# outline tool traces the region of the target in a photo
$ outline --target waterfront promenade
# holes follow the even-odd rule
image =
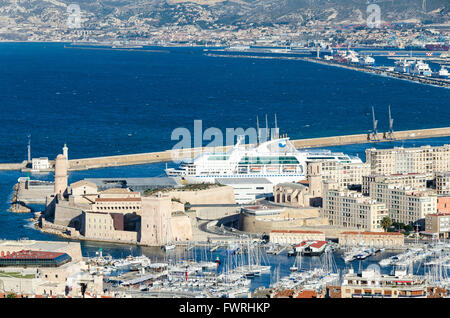
[[[111,156],[87,158],[73,159],[69,160],[69,170],[73,171],[99,168],[134,165],[154,163],[169,162],[175,159],[191,158],[197,155],[203,151],[214,152],[221,152],[230,150],[232,146],[209,148],[196,148],[145,153]],[[446,137],[450,136],[450,127],[441,127],[443,128],[423,129],[402,131],[394,132],[393,139],[386,137],[383,133],[379,133],[375,139],[367,134],[360,134],[302,139],[292,140],[293,145],[298,149],[336,146],[343,145],[358,144],[396,141],[401,140],[431,138],[436,137]],[[0,164],[0,170],[21,170],[25,168],[26,161],[22,163]]]

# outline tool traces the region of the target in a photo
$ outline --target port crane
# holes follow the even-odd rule
[[[375,115],[374,108],[372,105],[372,113],[373,129],[371,134],[369,134],[368,139],[372,141],[378,141],[378,134],[377,130],[378,120],[376,120]]]
[[[389,129],[387,133],[386,135],[385,133],[385,139],[395,140],[394,139],[394,133],[393,128],[394,120],[391,115],[391,111],[390,104],[388,108],[389,118]]]

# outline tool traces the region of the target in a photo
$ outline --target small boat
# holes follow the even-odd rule
[[[288,269],[292,272],[297,272],[298,271],[298,267],[294,264],[295,265],[293,265]]]
[[[248,272],[246,273],[245,274],[246,279],[247,278],[251,278],[255,277],[255,272]]]
[[[215,263],[218,265],[222,264],[221,263],[221,261],[218,255],[215,260]]]
[[[167,244],[163,246],[163,248],[166,252],[167,251],[175,249],[176,245],[174,244]]]
[[[292,249],[293,250],[289,250],[287,254],[289,256],[295,256],[296,255],[296,251]]]

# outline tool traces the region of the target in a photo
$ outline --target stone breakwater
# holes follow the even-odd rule
[[[120,166],[143,164],[163,162],[167,162],[171,161],[175,158],[191,158],[197,155],[203,151],[227,151],[231,149],[231,145],[225,147],[203,148],[196,148],[180,150],[170,150],[159,152],[113,156],[77,159],[69,160],[69,170],[79,170]],[[306,148],[325,147],[343,145],[370,143],[375,141],[380,142],[388,142],[393,140],[400,140],[417,139],[450,136],[450,127],[442,127],[444,128],[425,129],[402,131],[395,132],[392,139],[379,132],[376,138],[367,134],[362,134],[316,138],[292,140],[293,145],[299,149]]]
[[[165,162],[169,162],[175,159],[190,158],[194,157],[202,152],[216,152],[229,151],[233,146],[226,146],[222,147],[197,148],[174,150],[169,150],[156,152],[110,156],[86,158],[74,159],[69,160],[69,170],[71,171],[122,166],[145,164]],[[450,136],[450,127],[443,127],[441,128],[424,129],[401,131],[394,132],[392,138],[380,132],[375,138],[366,134],[361,134],[337,136],[304,139],[290,140],[297,149],[325,147],[344,145],[359,144],[378,142],[387,142],[403,140],[444,137]],[[22,164],[0,164],[0,170],[20,170],[25,166]]]

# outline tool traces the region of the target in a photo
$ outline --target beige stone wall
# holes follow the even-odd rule
[[[270,243],[287,244],[298,244],[306,240],[316,240],[325,241],[325,235],[323,232],[315,233],[315,231],[270,231]]]
[[[112,241],[125,242],[137,243],[137,239],[138,233],[134,231],[129,231],[115,230],[114,227],[113,219],[109,213],[85,212],[85,237],[88,239],[108,240]]]
[[[346,233],[344,232],[339,234],[339,244],[343,246],[354,246],[358,244],[374,247],[394,248],[404,246],[404,234],[378,233],[363,233],[359,234],[355,232],[356,233]]]
[[[319,208],[308,208],[306,209],[288,209],[277,215],[257,216],[245,213],[241,213],[239,217],[239,228],[240,230],[252,233],[269,233],[273,230],[301,230],[306,226],[322,226],[328,224],[328,220],[324,218],[319,217]]]
[[[97,186],[95,184],[89,183],[85,182],[87,183],[82,182],[84,183],[79,185],[71,184],[71,194],[74,196],[93,195],[96,195],[98,192]]]
[[[69,225],[74,219],[81,218],[82,212],[84,208],[88,208],[88,206],[82,206],[72,205],[67,201],[60,201],[55,205],[54,212],[54,223],[58,225],[69,226]]]
[[[180,216],[172,217],[170,221],[171,225],[172,231],[173,236],[176,241],[188,241],[192,240],[193,236],[191,222],[188,216],[184,215],[185,216]]]
[[[240,209],[239,207],[213,207],[207,206],[209,207],[195,207],[196,215],[199,219],[206,220],[217,220],[234,214],[239,213]]]
[[[184,212],[185,208],[185,205],[182,203],[175,201],[172,200],[171,203],[171,210],[172,212],[176,212],[179,211]]]

